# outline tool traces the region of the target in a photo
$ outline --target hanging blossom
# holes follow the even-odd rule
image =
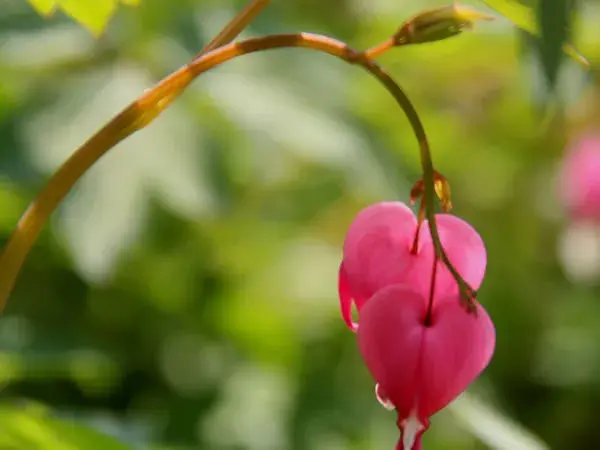
[[[488,313],[478,304],[476,314],[470,314],[461,305],[458,285],[446,267],[439,262],[434,265],[434,250],[426,220],[421,224],[407,206],[398,202],[383,202],[368,207],[359,213],[350,226],[344,245],[344,255],[339,274],[339,289],[342,314],[345,321],[357,334],[359,350],[375,381],[377,398],[388,409],[396,409],[401,437],[396,450],[421,450],[421,436],[429,428],[429,418],[452,401],[471,384],[490,362],[495,346],[495,330]],[[477,289],[483,280],[487,260],[485,248],[480,236],[469,224],[451,214],[437,214],[436,219],[441,241],[452,264],[472,288]],[[353,302],[357,307],[360,326],[352,321],[351,312]]]
[[[565,208],[570,217],[577,221],[588,221],[600,223],[600,132],[585,134],[572,142],[562,163],[560,177],[560,191]]]
[[[568,217],[569,222],[561,234],[558,246],[559,259],[567,276],[576,282],[596,282],[600,275],[600,131],[588,131],[575,139],[571,142],[561,163],[559,177],[559,191],[563,205]]]
[[[410,208],[401,202],[381,202],[367,207],[359,213],[349,227],[344,244],[343,260],[340,266],[338,287],[342,316],[347,325],[354,331],[359,327],[352,319],[352,305],[354,304],[359,314],[366,301],[382,288],[394,284],[406,284],[411,286],[424,297],[428,297],[433,273],[434,251],[427,220],[420,224]],[[468,223],[451,214],[437,214],[436,219],[441,241],[451,262],[464,279],[476,291],[482,282],[486,266],[486,251],[481,237]],[[457,283],[443,263],[437,262],[434,296],[460,292]]]
[[[406,285],[396,284],[384,288],[376,293],[363,308],[358,331],[358,347],[367,366],[377,383],[378,396],[388,404],[393,405],[397,412],[397,423],[401,433],[397,450],[421,450],[421,435],[428,429],[430,417],[446,406],[468,387],[490,362],[495,346],[495,329],[487,312],[479,304],[476,315],[467,313],[460,304],[458,295],[438,296],[432,305],[418,292]]]

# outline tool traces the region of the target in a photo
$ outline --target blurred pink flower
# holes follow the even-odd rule
[[[479,304],[476,315],[467,313],[461,306],[457,294],[441,295],[431,304],[421,293],[410,287],[402,285],[391,285],[378,291],[362,308],[357,336],[359,349],[371,374],[378,383],[377,390],[378,396],[395,407],[398,417],[397,424],[402,434],[396,450],[421,450],[421,435],[429,426],[429,418],[456,398],[489,365],[495,346],[495,329],[487,312]]]
[[[563,161],[560,176],[560,190],[563,202],[568,213],[574,220],[586,220],[600,222],[600,133],[593,133],[582,136],[571,144]]]
[[[339,270],[338,286],[341,310],[344,321],[355,332],[358,326],[352,319],[352,303],[354,302],[359,313],[367,301],[380,289],[393,284],[404,284],[409,286],[426,299],[429,295],[433,266],[434,251],[427,221],[419,226],[417,246],[414,246],[418,225],[416,217],[406,205],[400,202],[381,202],[369,206],[361,211],[350,225],[344,244],[343,260]],[[439,213],[436,217],[441,241],[451,262],[469,285],[476,291],[481,284],[486,268],[486,253],[484,244],[478,233],[467,223],[454,215]],[[458,294],[458,285],[445,266],[440,261],[436,271],[435,297]]]

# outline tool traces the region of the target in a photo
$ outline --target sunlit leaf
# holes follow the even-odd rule
[[[104,30],[110,19],[114,13],[119,3],[126,5],[133,6],[138,6],[141,0],[38,0],[28,0],[31,5],[41,14],[45,16],[49,16],[59,9],[83,26],[96,36],[99,36]]]
[[[95,35],[100,35],[104,29],[115,10],[116,6],[116,0],[58,0],[61,8],[64,12],[85,27]]]
[[[53,14],[57,6],[57,0],[28,0],[31,5],[41,14],[45,16],[49,16]]]
[[[532,8],[521,3],[515,0],[484,0],[484,2],[508,19],[521,29],[535,36],[540,36],[540,29],[537,22],[535,12]],[[588,60],[572,45],[565,42],[562,46],[564,52],[584,66],[589,66]]]
[[[77,450],[81,449],[92,450],[127,450],[129,447],[105,435],[72,422],[59,420],[43,407],[39,406],[21,406],[1,405],[0,410],[0,448],[7,449],[34,450]]]

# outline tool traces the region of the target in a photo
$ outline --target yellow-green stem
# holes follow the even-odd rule
[[[196,56],[197,57],[216,49],[233,41],[258,15],[270,2],[270,0],[251,0],[247,6],[222,29],[220,33],[211,40],[208,45],[203,48]]]
[[[385,71],[363,53],[353,50],[342,42],[320,35],[302,33],[296,34],[277,35],[251,39],[222,47],[201,56],[167,77],[127,107],[79,148],[55,173],[41,192],[24,213],[0,257],[0,312],[4,307],[23,262],[48,218],[82,175],[111,148],[130,135],[146,126],[166,108],[199,75],[223,63],[239,56],[264,50],[288,47],[304,47],[330,54],[352,64],[360,65],[377,78],[393,96],[406,114],[419,142],[425,186],[426,216],[429,220],[431,233],[437,253],[460,283],[466,284],[450,263],[439,240],[434,211],[434,186],[432,161],[424,129],[414,108],[405,93]]]

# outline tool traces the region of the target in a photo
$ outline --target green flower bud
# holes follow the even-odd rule
[[[459,34],[465,29],[472,29],[476,20],[493,20],[493,17],[455,2],[453,4],[424,11],[418,14],[404,23],[393,36],[396,45],[404,45],[431,42],[442,40]]]

